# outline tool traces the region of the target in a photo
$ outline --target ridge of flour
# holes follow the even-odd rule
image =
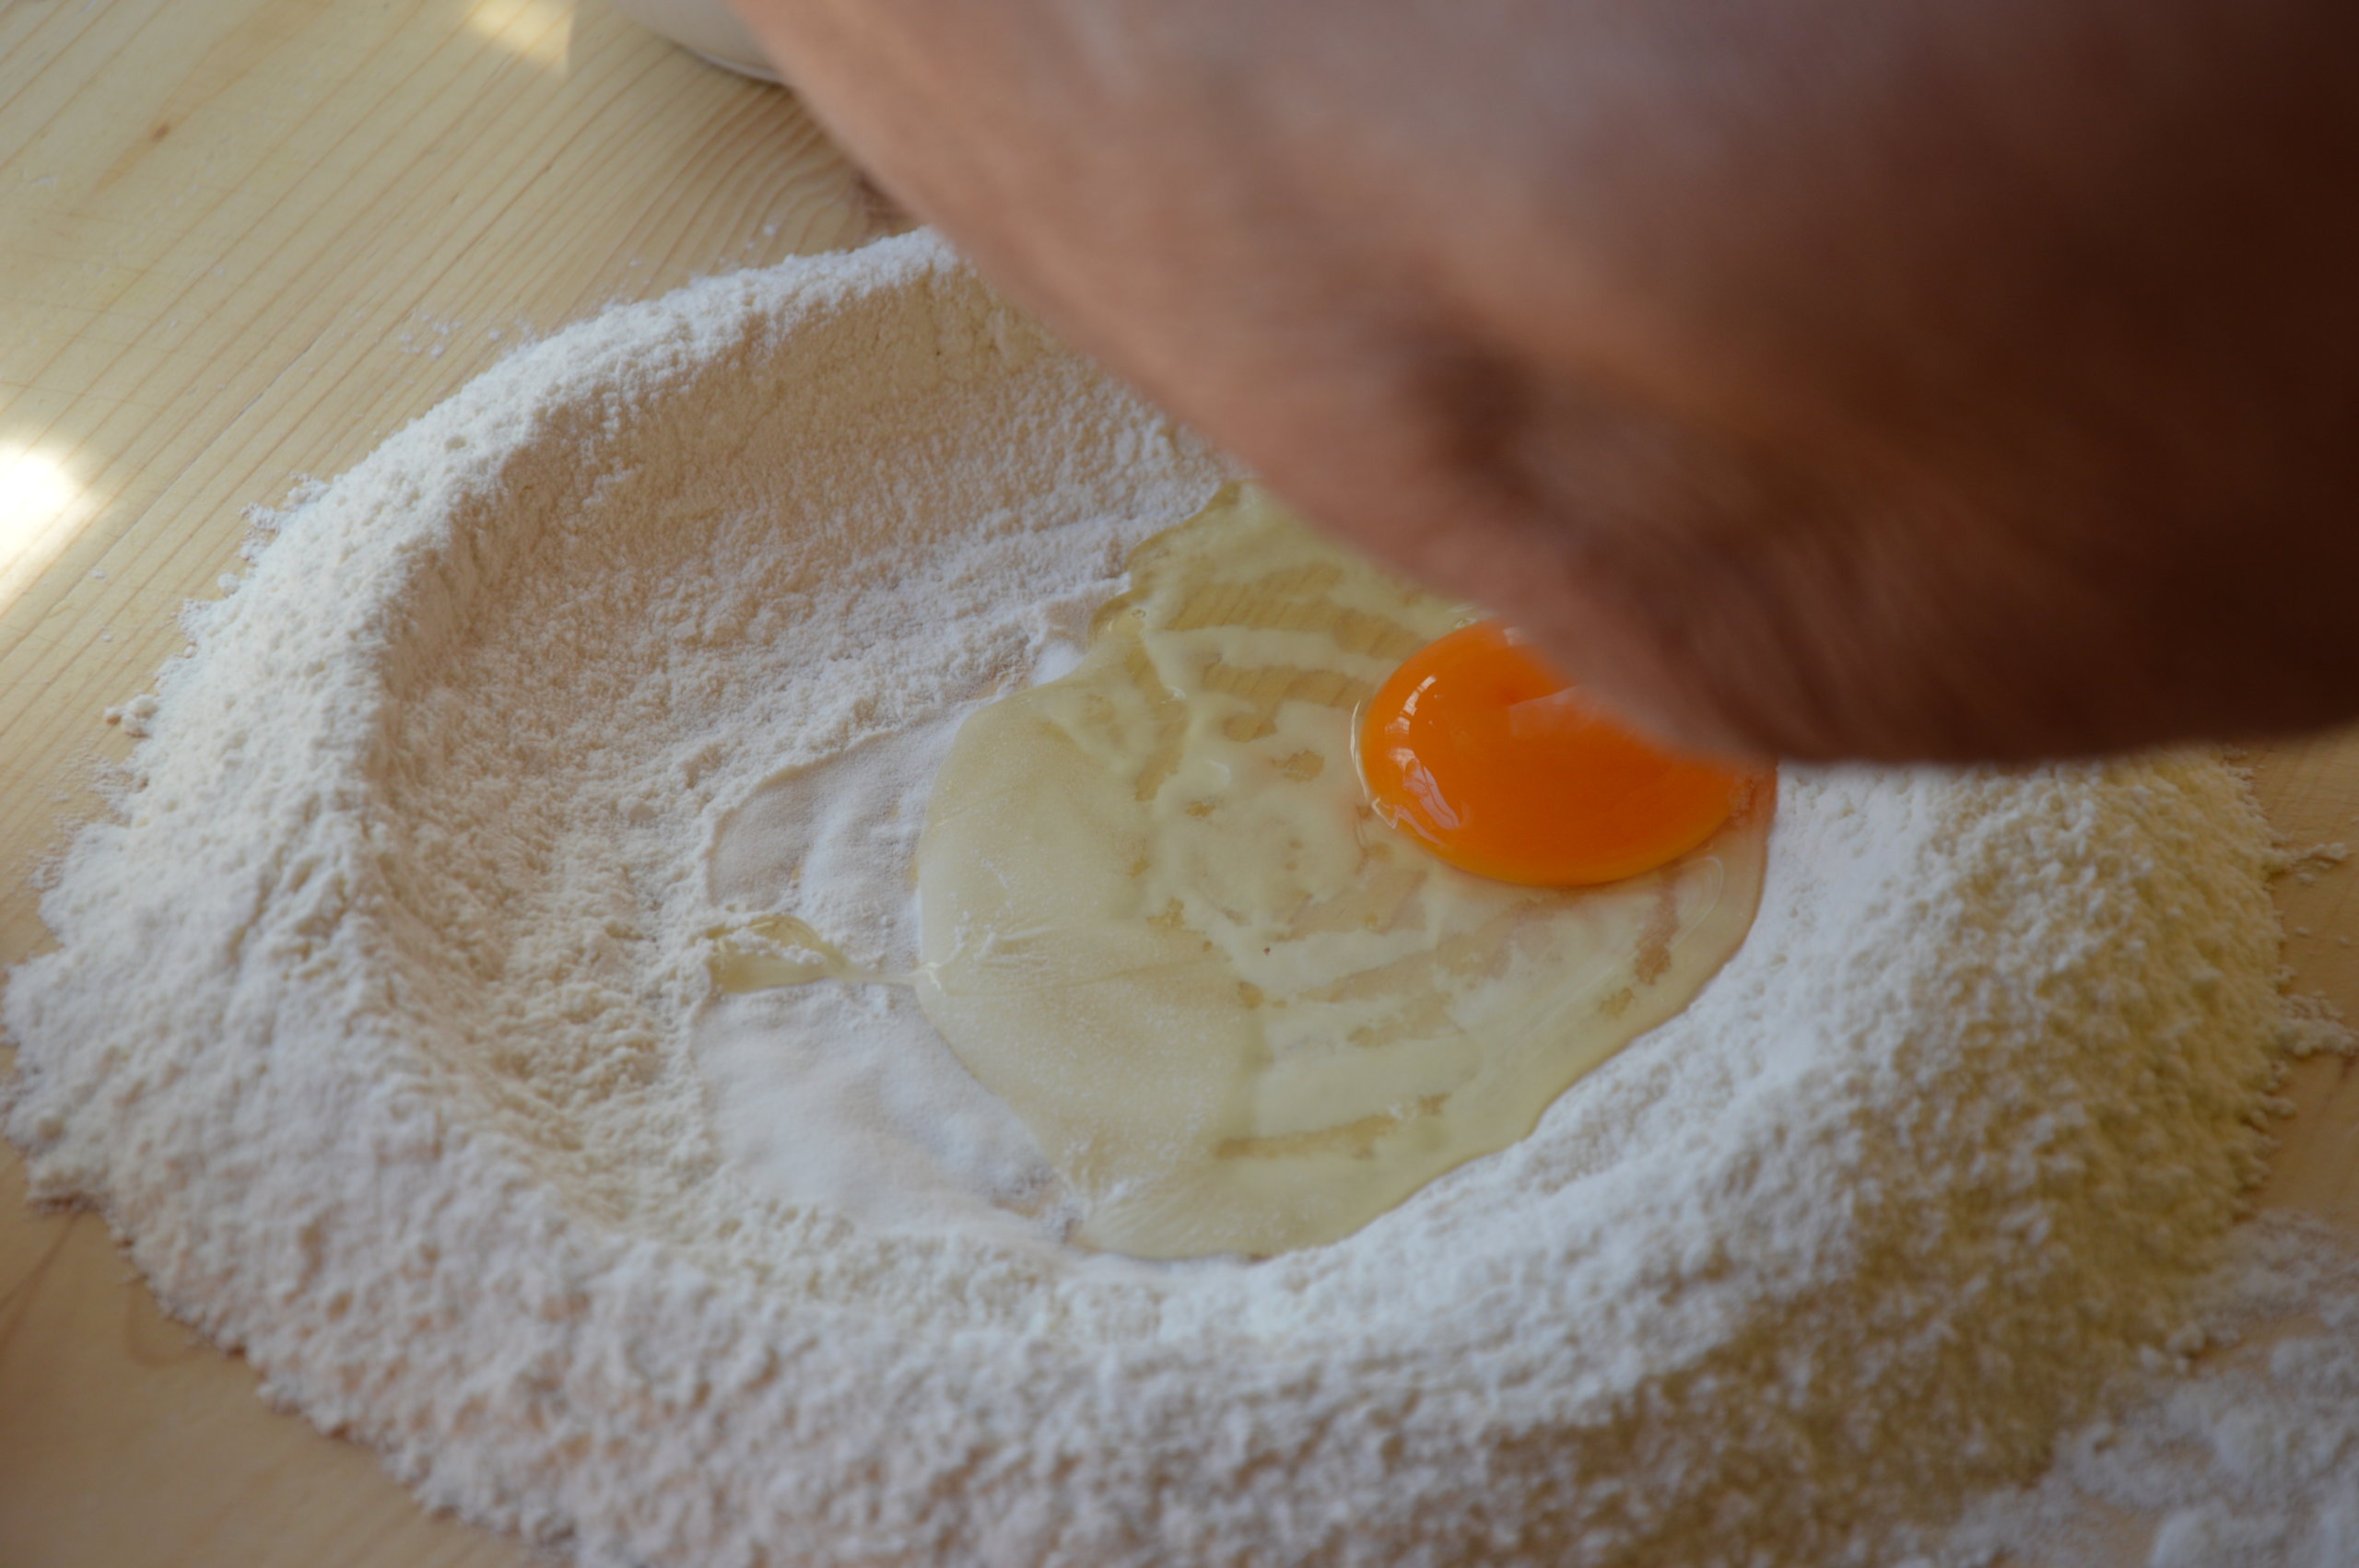
[[[4,1115],[42,1198],[100,1204],[169,1310],[252,1361],[272,1398],[370,1445],[425,1498],[605,1564],[1885,1563],[1984,1487],[2028,1480],[2111,1375],[2180,1331],[2260,1168],[2284,1020],[2265,826],[2237,776],[2202,756],[2011,773],[1789,769],[1755,929],[1698,1000],[1562,1097],[1526,1141],[1451,1173],[1347,1241],[1259,1264],[1126,1265],[940,1209],[903,1225],[783,1192],[731,1152],[690,1037],[708,1003],[705,934],[728,917],[703,872],[717,833],[766,780],[921,727],[1030,673],[1116,583],[1126,547],[1196,508],[1220,462],[995,301],[929,237],[716,280],[580,324],[507,360],[293,509],[241,590],[192,616],[196,654],[167,667],[115,813],[80,837],[41,907],[60,946],[13,971],[4,1020],[21,1054]],[[825,1153],[813,1118],[785,1156]]]

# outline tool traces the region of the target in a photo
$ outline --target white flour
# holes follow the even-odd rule
[[[1748,942],[1692,1008],[1575,1088],[1522,1145],[1455,1172],[1347,1242],[1265,1263],[1151,1267],[1072,1255],[987,1201],[1029,1155],[874,992],[839,991],[822,1024],[709,1006],[703,933],[764,891],[708,876],[713,845],[781,769],[841,773],[1058,655],[1139,537],[1194,509],[1217,462],[994,303],[929,240],[914,236],[618,310],[516,356],[296,509],[242,590],[194,616],[198,652],[162,677],[118,818],[86,834],[42,907],[62,945],[11,976],[5,1022],[22,1056],[5,1117],[42,1196],[102,1203],[170,1309],[252,1358],[275,1398],[377,1448],[425,1497],[606,1563],[1832,1564],[1954,1560],[2040,1524],[2038,1500],[1991,1501],[1953,1538],[1923,1534],[1989,1484],[2029,1480],[2107,1377],[2181,1335],[2260,1161],[2283,1019],[2263,824],[2233,774],[2200,758],[1989,777],[1831,770],[1787,776],[1762,913]],[[801,876],[852,926],[894,900],[786,855],[768,875]],[[827,809],[887,855],[900,818],[856,789]]]
[[[2123,1378],[2101,1415],[2066,1436],[2051,1469],[2033,1489],[1978,1498],[1949,1538],[1954,1561],[1979,1562],[2002,1550],[2044,1568],[2137,1562],[2154,1568],[2349,1568],[2359,1562],[2359,1248],[2350,1236],[2286,1216],[2273,1216],[2234,1235],[2230,1259],[2208,1285],[2202,1308],[2210,1347],[2182,1375],[2164,1365]]]

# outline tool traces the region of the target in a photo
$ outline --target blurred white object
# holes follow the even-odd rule
[[[616,9],[639,23],[685,47],[716,65],[774,84],[782,80],[745,25],[723,0],[610,0]]]

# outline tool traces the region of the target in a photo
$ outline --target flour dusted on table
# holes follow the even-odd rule
[[[2160,1367],[2126,1376],[2094,1418],[2064,1436],[2052,1467],[2034,1487],[1978,1498],[1950,1535],[1946,1562],[2008,1561],[2050,1568],[2131,1561],[2149,1568],[2346,1568],[2359,1561],[2359,1243],[2300,1217],[2273,1214],[2233,1235],[2229,1260],[2205,1289],[2201,1330],[2178,1340],[2196,1359],[2184,1369]],[[2125,1535],[2140,1543],[2134,1556],[2120,1550]]]
[[[995,301],[927,237],[697,285],[584,323],[514,357],[293,509],[241,591],[194,614],[195,654],[161,678],[119,811],[81,837],[42,907],[60,946],[11,975],[5,1023],[21,1055],[5,1117],[43,1197],[100,1203],[170,1310],[251,1358],[274,1398],[376,1448],[424,1497],[606,1564],[1877,1563],[1952,1549],[1932,1532],[1981,1490],[2028,1481],[2109,1378],[2182,1333],[2259,1167],[2284,1020],[2264,826],[2236,775],[2197,756],[2006,774],[1790,770],[1754,932],[1691,1008],[1575,1086],[1523,1143],[1450,1173],[1346,1241],[1267,1261],[1150,1266],[1072,1251],[1025,1199],[1037,1154],[883,991],[839,990],[812,1011],[723,1015],[709,938],[781,878],[847,920],[846,948],[890,943],[892,860],[942,726],[1063,656],[1134,542],[1197,508],[1220,462]],[[814,779],[809,810],[837,825],[795,849],[793,811],[732,853],[780,778]]]

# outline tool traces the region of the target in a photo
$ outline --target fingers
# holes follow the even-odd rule
[[[1017,300],[1262,472],[1316,520],[1421,578],[1509,614],[1612,700],[1666,737],[1715,750],[1889,759],[2035,756],[2312,725],[2359,711],[2359,100],[2346,90],[2359,17],[2324,1],[1959,0],[1888,7],[1731,0],[1446,6],[1412,0],[1160,6],[1142,0],[746,0],[825,119],[912,209],[943,227]]]

